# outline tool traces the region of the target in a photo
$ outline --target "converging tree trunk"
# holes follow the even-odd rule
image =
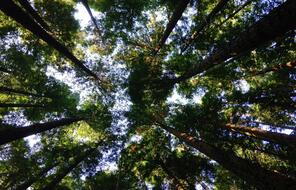
[[[168,23],[162,37],[160,41],[155,49],[154,54],[157,54],[158,52],[162,47],[165,43],[170,34],[175,27],[178,21],[181,17],[187,6],[190,1],[191,0],[179,0],[179,3],[173,13],[173,14]]]
[[[0,87],[0,92],[5,93],[12,93],[19,94],[27,96],[31,96],[43,98],[45,96],[33,93],[18,89],[14,89],[6,87],[2,87],[4,86]]]
[[[193,68],[181,76],[175,79],[173,79],[173,83],[178,83],[185,80],[189,79],[194,76],[207,70],[218,64],[220,64],[227,60],[231,58],[236,58],[244,53],[256,48],[269,41],[275,38],[283,35],[296,27],[296,19],[290,19],[292,18],[296,18],[296,0],[288,0],[270,12],[270,13],[254,24],[232,41],[224,45],[219,49],[217,49],[209,56],[200,63],[195,64]],[[223,63],[228,64],[229,62]]]
[[[233,152],[224,150],[210,145],[193,137],[186,133],[182,133],[173,128],[164,125],[160,125],[161,128],[172,134],[189,145],[195,148],[210,158],[218,162],[221,166],[235,174],[250,184],[254,185],[257,188],[263,190],[269,189],[270,190],[276,190],[280,189],[293,190],[296,188],[296,181],[281,174],[276,172],[267,170],[261,167],[260,165],[239,157],[234,154]]]
[[[101,36],[101,32],[97,24],[96,20],[93,15],[91,10],[88,4],[88,0],[79,0],[81,1],[83,5],[86,9],[92,21],[95,26],[95,27]]]
[[[277,71],[284,69],[292,70],[293,69],[296,67],[296,61],[294,60],[295,61],[290,61],[286,63],[281,63],[283,64],[276,65],[272,67],[268,67],[260,71],[254,71],[256,72],[252,75],[254,76],[263,75],[270,72]]]
[[[25,12],[17,5],[11,0],[1,0],[0,3],[0,10],[4,12],[4,13],[12,18],[22,25],[24,27],[29,30],[34,34],[39,37],[62,54],[72,61],[75,65],[89,75],[93,77],[98,80],[101,80],[97,75],[90,70],[79,60],[63,45],[60,43],[53,37],[49,34]]]
[[[24,190],[28,188],[34,184],[34,183],[40,179],[45,175],[51,170],[57,166],[58,164],[57,162],[53,164],[45,167],[39,172],[38,173],[37,175],[31,177],[26,181],[14,188],[14,190]]]
[[[43,123],[39,123],[35,124],[25,127],[5,126],[0,128],[0,145],[16,140],[22,138],[35,134],[36,134],[56,128],[71,124],[75,122],[83,120],[83,118],[64,118],[59,120]]]
[[[36,104],[24,103],[0,103],[0,108],[3,107],[1,108],[15,107],[30,108],[45,108],[45,105]]]
[[[46,185],[46,186],[40,189],[45,190],[50,190],[55,189],[55,188],[61,181],[64,177],[65,177],[74,169],[87,158],[95,151],[97,150],[98,146],[94,147],[96,148],[91,148],[86,151],[80,155],[76,156],[72,162],[68,163],[66,167],[63,167],[59,170],[57,172],[54,176],[52,180],[47,184]]]
[[[200,32],[207,26],[211,23],[216,14],[223,10],[227,4],[229,0],[220,0],[219,2],[213,9],[206,18],[199,23],[197,27],[193,33],[185,42],[182,46],[181,48],[181,52],[183,53],[197,37]]]
[[[41,17],[33,7],[31,6],[30,2],[27,1],[29,0],[17,0],[22,6],[32,17],[41,27],[49,32],[50,31],[50,27],[48,25]]]
[[[274,132],[264,130],[259,128],[251,127],[247,127],[231,124],[227,124],[222,126],[221,127],[233,132],[240,133],[245,135],[254,137],[260,139],[279,144],[287,145],[296,147],[296,135],[290,135]]]

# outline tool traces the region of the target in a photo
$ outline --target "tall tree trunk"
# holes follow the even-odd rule
[[[37,175],[30,178],[28,180],[14,188],[14,190],[25,190],[35,183],[36,181],[40,179],[45,175],[52,169],[56,167],[58,164],[59,163],[55,163],[51,165],[44,168],[39,172],[38,173]]]
[[[0,108],[3,107],[1,108],[15,107],[30,108],[45,108],[45,106],[43,105],[38,104],[22,103],[0,103]]]
[[[220,164],[226,169],[230,171],[238,176],[250,184],[254,185],[256,188],[264,190],[268,189],[269,190],[277,190],[279,189],[292,190],[296,189],[296,181],[291,178],[284,176],[279,173],[272,171],[267,170],[261,167],[260,165],[239,157],[234,154],[233,152],[224,150],[210,145],[191,136],[186,133],[182,133],[173,128],[163,125],[159,126],[168,132],[171,133],[189,145],[195,148],[210,158],[216,161]]]
[[[44,98],[45,96],[33,93],[18,89],[14,89],[6,87],[2,87],[4,86],[0,87],[0,92],[8,93],[12,93],[21,94],[27,96],[32,96],[37,97]]]
[[[97,80],[101,80],[97,75],[90,70],[79,60],[63,45],[60,43],[53,37],[49,34],[39,25],[25,12],[17,5],[11,0],[1,0],[0,3],[0,10],[4,12],[4,13],[12,18],[22,25],[24,27],[29,30],[34,34],[39,37],[62,54],[72,61],[75,65],[89,75],[93,77]]]
[[[209,56],[200,63],[198,63],[190,70],[178,78],[171,81],[173,83],[178,83],[186,80],[213,67],[218,64],[225,63],[223,64],[228,64],[229,62],[223,62],[231,58],[236,58],[244,53],[254,49],[275,38],[283,35],[296,27],[296,19],[290,19],[292,18],[296,18],[296,0],[287,0],[286,2],[269,12],[270,13],[254,24],[232,41],[222,46],[222,48],[216,50]]]
[[[179,3],[174,11],[172,16],[169,21],[167,25],[163,35],[154,52],[153,53],[155,56],[162,47],[165,43],[170,34],[176,25],[178,21],[181,17],[187,6],[190,1],[191,0],[179,0]]]
[[[45,190],[50,190],[55,189],[55,188],[61,181],[64,177],[65,177],[74,169],[87,158],[99,147],[97,145],[95,148],[91,148],[86,151],[82,154],[73,159],[75,160],[74,161],[69,163],[68,166],[65,167],[58,170],[56,174],[54,174],[54,176],[53,180],[52,180],[44,187],[40,189]]]
[[[211,23],[216,14],[223,10],[228,2],[230,0],[220,0],[218,3],[209,14],[198,26],[193,33],[185,42],[182,46],[181,48],[181,52],[183,53],[197,37],[200,32],[207,26]]]
[[[49,32],[50,31],[50,27],[48,25],[41,17],[33,7],[31,6],[30,2],[27,1],[29,0],[17,0],[22,6],[32,17],[41,27]]]
[[[227,130],[242,134],[260,139],[279,144],[287,145],[296,147],[296,135],[290,135],[274,132],[267,131],[259,128],[251,127],[247,127],[231,124],[227,124],[220,127],[224,128],[227,129]]]
[[[232,18],[243,9],[247,6],[253,1],[255,0],[249,0],[247,1],[241,5],[238,9],[231,14],[224,20],[219,24],[215,26],[215,28],[219,28],[221,26],[230,19]]]
[[[22,138],[35,134],[37,134],[46,131],[56,128],[71,124],[75,122],[83,120],[83,118],[64,118],[59,120],[43,123],[39,123],[35,124],[25,127],[19,127],[9,126],[1,127],[0,130],[0,145],[16,140]]]
[[[282,70],[283,69],[287,69],[291,70],[295,68],[296,66],[296,62],[295,60],[293,61],[289,61],[291,62],[284,63],[277,65],[276,65],[272,67],[268,67],[260,71],[255,71],[255,72],[252,76],[264,75],[264,74],[274,71]]]
[[[96,20],[93,15],[88,3],[88,0],[79,0],[81,1],[83,5],[86,9],[92,21],[95,26],[95,27],[101,36],[101,32],[97,24]]]

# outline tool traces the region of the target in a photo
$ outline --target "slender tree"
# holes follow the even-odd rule
[[[97,80],[101,80],[100,77],[99,77],[85,66],[82,61],[78,60],[68,49],[49,34],[28,15],[17,5],[12,1],[10,0],[4,0],[0,2],[0,10],[4,12],[7,15],[14,19],[24,27],[29,30],[34,34],[36,35],[53,47],[58,51],[69,59],[79,68],[89,75],[93,77]]]
[[[234,132],[239,133],[261,139],[271,142],[272,142],[285,145],[296,146],[296,135],[291,134],[291,135],[284,134],[280,133],[274,132],[269,131],[258,128],[241,126],[232,124],[228,124],[221,126],[221,127]]]
[[[38,104],[22,103],[0,103],[0,108],[5,108],[14,107],[29,108],[45,108],[45,105]]]
[[[1,88],[0,86],[0,92],[5,93],[14,93],[23,95],[28,96],[41,97],[41,98],[45,97],[45,96],[29,92],[19,89],[15,89],[2,86]]]
[[[228,170],[232,172],[251,184],[252,184],[259,189],[275,189],[273,190],[280,189],[291,189],[291,190],[296,188],[296,181],[281,174],[271,171],[267,170],[263,168],[258,164],[253,163],[237,156],[232,152],[228,151],[212,146],[185,133],[180,132],[170,127],[161,124],[160,127],[172,134],[189,145],[195,148],[210,158],[216,161]]]
[[[22,6],[32,17],[42,28],[49,32],[50,32],[50,28],[48,24],[44,21],[35,9],[31,6],[30,2],[27,1],[29,0],[17,0],[17,2],[19,2]]]
[[[290,19],[296,17],[296,12],[294,11],[296,7],[296,2],[292,0],[287,0],[287,1],[271,11],[270,13],[254,24],[245,31],[243,32],[232,41],[226,44],[221,48],[216,50],[200,63],[195,64],[192,69],[176,79],[173,80],[174,84],[188,79],[200,73],[209,69],[218,64],[223,64],[224,61],[231,58],[235,58],[241,55],[246,52],[258,47],[267,42],[285,34],[287,32],[295,28],[296,26],[296,21]]]
[[[178,21],[181,17],[187,6],[190,1],[191,0],[179,0],[179,3],[173,13],[170,19],[162,36],[157,46],[154,51],[154,55],[158,53],[158,52],[162,47],[165,43],[171,32],[172,32],[176,25]]]
[[[83,118],[82,118],[76,117],[78,118],[64,118],[59,120],[43,123],[37,123],[26,127],[22,127],[6,126],[1,128],[0,131],[0,145],[19,139],[25,137],[35,134],[37,134],[46,131],[56,128],[71,124],[75,122],[83,120]]]
[[[188,37],[186,41],[185,41],[183,45],[182,43],[181,52],[187,51],[186,50],[190,45],[197,37],[202,30],[211,23],[214,18],[216,15],[218,13],[224,9],[227,4],[229,0],[219,0],[218,4],[217,4],[209,14],[210,15],[207,15],[205,19],[201,21],[201,22],[191,35],[192,36]]]

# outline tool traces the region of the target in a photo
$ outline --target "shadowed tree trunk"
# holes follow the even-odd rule
[[[58,120],[44,123],[39,123],[35,124],[25,127],[5,126],[0,127],[0,145],[16,140],[22,138],[35,134],[37,134],[46,131],[56,128],[71,124],[75,122],[83,120],[83,118],[66,118]]]
[[[232,124],[227,124],[223,126],[220,126],[230,131],[242,134],[260,139],[279,144],[287,145],[296,147],[296,135],[290,135],[274,132],[267,131],[259,128],[249,127],[240,126]]]
[[[219,2],[213,9],[205,19],[201,21],[201,22],[190,37],[188,38],[187,39],[184,44],[183,44],[181,48],[181,52],[183,53],[197,37],[200,32],[207,26],[211,23],[216,14],[223,10],[228,2],[230,0],[220,0]]]
[[[48,25],[41,17],[37,12],[31,5],[28,1],[29,0],[17,0],[22,6],[32,17],[41,27],[49,32],[50,31],[50,27]]]
[[[75,65],[89,75],[93,77],[97,80],[101,80],[97,75],[90,70],[79,60],[63,45],[60,43],[53,37],[49,34],[39,25],[26,13],[17,5],[12,1],[10,0],[1,0],[0,3],[0,10],[4,12],[4,13],[12,18],[22,25],[24,27],[29,30],[34,34],[39,37],[62,54],[72,61]]]
[[[45,96],[33,93],[32,93],[18,89],[14,89],[6,87],[0,87],[0,92],[7,93],[14,93],[23,95],[28,96],[32,96],[37,97],[44,98]]]
[[[31,108],[45,108],[45,106],[43,105],[38,104],[22,103],[0,103],[0,108],[3,107],[1,108],[16,107]]]
[[[268,67],[260,71],[255,71],[254,75],[253,76],[263,75],[267,73],[280,70],[285,69],[291,70],[295,68],[296,66],[296,61],[289,61],[291,62],[284,63],[277,65],[276,65],[272,67]]]
[[[54,174],[54,178],[44,187],[40,189],[44,190],[50,190],[55,189],[55,188],[61,181],[64,177],[65,177],[74,169],[87,158],[95,151],[96,151],[99,145],[99,143],[95,148],[91,148],[86,151],[80,155],[74,158],[74,161],[69,163],[68,164],[67,166],[58,170],[56,174]]]
[[[40,179],[45,175],[52,169],[56,167],[58,164],[59,163],[55,163],[55,164],[48,166],[44,168],[39,172],[38,173],[37,175],[30,178],[26,181],[18,186],[13,189],[15,190],[24,190],[28,188],[33,185],[36,181]]]
[[[214,27],[218,27],[219,28],[221,26],[230,19],[232,18],[243,9],[247,6],[253,1],[255,0],[249,0],[247,1],[241,5],[238,9],[231,14],[224,20],[219,24]]]
[[[173,14],[168,23],[161,39],[154,51],[153,53],[155,56],[162,47],[165,43],[170,34],[176,25],[178,21],[181,17],[187,6],[190,1],[191,0],[179,0],[179,3],[173,13]]]
[[[83,5],[86,9],[92,21],[95,26],[95,27],[101,36],[101,32],[97,24],[96,20],[93,15],[91,10],[88,4],[88,0],[80,0]]]
[[[175,79],[172,79],[172,83],[178,83],[186,80],[213,67],[226,61],[231,58],[235,58],[266,43],[275,38],[283,35],[296,27],[296,19],[290,19],[292,18],[296,18],[296,0],[287,0],[286,2],[269,12],[270,13],[254,24],[232,41],[224,45],[219,49],[214,50],[212,54],[205,59],[200,63],[195,64],[193,68],[181,76]],[[228,64],[229,62],[223,63]]]
[[[250,184],[254,185],[257,188],[263,190],[269,189],[270,190],[276,190],[280,189],[293,190],[296,188],[296,181],[291,178],[282,175],[282,174],[267,170],[261,167],[259,164],[253,163],[250,161],[236,156],[233,152],[224,150],[210,145],[191,136],[186,133],[182,133],[173,128],[160,124],[159,126],[168,132],[172,134],[189,145],[195,148],[210,158],[218,162],[221,166],[235,174]]]

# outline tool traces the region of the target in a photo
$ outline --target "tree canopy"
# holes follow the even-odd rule
[[[159,190],[223,189],[296,190],[296,18],[296,0],[290,0],[124,0],[0,0],[0,185],[0,189],[17,190],[31,189],[56,190],[105,190],[152,189]]]

